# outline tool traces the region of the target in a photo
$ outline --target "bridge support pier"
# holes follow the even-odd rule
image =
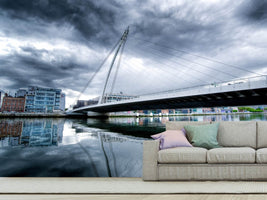
[[[96,117],[98,118],[105,117],[103,118],[108,117],[108,113],[102,113],[90,111],[88,113],[87,111],[87,116],[90,117]]]

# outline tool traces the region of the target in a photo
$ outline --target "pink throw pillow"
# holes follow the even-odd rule
[[[164,149],[178,147],[192,147],[192,146],[188,141],[183,130],[167,130],[167,131],[157,134],[150,136],[154,139],[160,140],[160,149]]]

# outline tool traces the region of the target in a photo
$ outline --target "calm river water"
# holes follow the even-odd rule
[[[187,117],[181,116],[177,117],[139,118],[112,118],[103,120],[97,119],[53,119],[49,118],[41,119],[36,118],[26,119],[8,119],[4,118],[0,119],[0,176],[3,177],[104,177],[142,177],[142,145],[143,141],[149,139],[151,135],[164,131],[166,121],[232,121],[267,120],[267,115],[263,114],[243,114],[241,115],[216,115]]]

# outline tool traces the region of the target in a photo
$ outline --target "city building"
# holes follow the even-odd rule
[[[0,109],[1,111],[2,100],[3,102],[4,93],[1,89],[0,92]]]
[[[61,109],[60,101],[64,98],[61,97],[61,89],[47,88],[40,87],[36,86],[29,86],[27,92],[26,97],[26,101],[25,112],[42,113],[51,113],[55,111],[60,111]]]
[[[90,100],[78,100],[77,103],[73,108],[75,109],[81,107],[90,105],[94,105],[98,103],[98,98]]]
[[[3,101],[3,99],[6,93],[5,91],[0,89],[0,110],[1,112],[1,108]]]
[[[60,109],[61,111],[65,111],[65,100],[66,96],[65,93],[61,93],[60,102]]]
[[[20,97],[18,98],[9,96],[6,94],[5,94],[1,108],[1,112],[24,112],[25,110],[25,99],[24,97]]]
[[[15,95],[15,97],[25,97],[27,93],[27,88],[21,88],[18,90],[17,91]]]
[[[132,99],[134,98],[138,98],[138,96],[130,95],[123,94],[122,92],[118,94],[105,94],[103,100],[104,103],[107,103],[119,101]]]

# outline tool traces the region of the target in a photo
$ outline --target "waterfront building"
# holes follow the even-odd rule
[[[98,97],[97,99],[87,100],[78,100],[76,105],[73,107],[74,109],[77,108],[90,105],[94,105],[98,103]]]
[[[27,88],[21,88],[18,90],[17,91],[15,95],[15,97],[25,97],[27,93]]]
[[[1,107],[3,102],[3,98],[4,98],[6,92],[4,92],[4,91],[0,89],[0,110],[1,112]]]
[[[210,108],[203,108],[202,111],[203,109],[203,113],[211,113],[215,110],[214,109]]]
[[[60,109],[61,111],[65,111],[65,100],[66,96],[65,93],[61,93],[60,100]]]
[[[25,112],[42,113],[51,113],[55,111],[60,111],[61,90],[62,89],[46,88],[35,86],[29,86],[28,89],[26,96],[26,101]]]
[[[20,97],[18,98],[9,96],[6,94],[5,94],[1,108],[1,112],[24,112],[25,110],[25,99],[24,97]]]
[[[1,90],[0,91],[0,111],[1,109],[2,102],[3,96],[3,94]]]
[[[138,98],[138,96],[123,94],[122,92],[118,94],[105,94],[103,100],[104,103],[116,102],[117,101],[127,100],[135,98]]]

